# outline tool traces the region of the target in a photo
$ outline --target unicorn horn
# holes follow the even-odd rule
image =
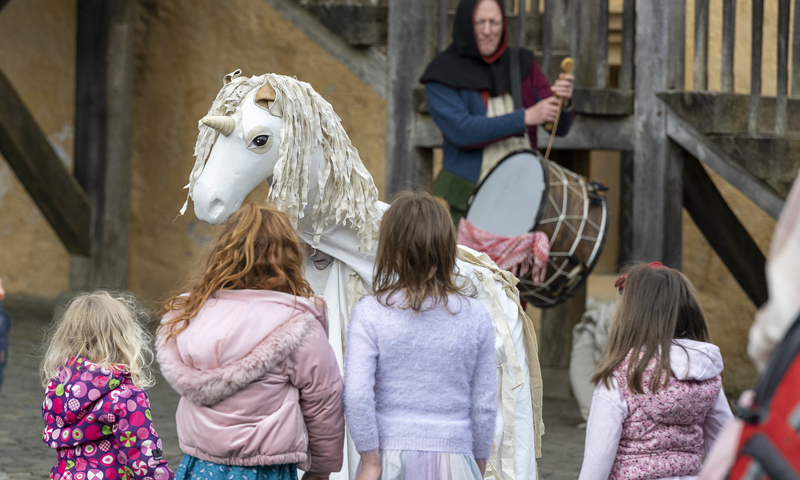
[[[228,116],[206,116],[201,119],[201,123],[227,136],[234,130],[235,124],[234,119]]]

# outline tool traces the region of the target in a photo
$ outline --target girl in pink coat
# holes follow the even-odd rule
[[[704,456],[718,437],[721,429],[733,416],[721,386],[722,360],[718,346],[708,343],[709,333],[693,287],[684,275],[659,263],[636,265],[618,280],[617,285],[622,293],[622,299],[611,325],[608,344],[592,379],[597,386],[593,395],[587,426],[584,458],[579,480],[646,480],[651,479],[692,480],[700,473]]]
[[[272,208],[247,205],[231,216],[208,256],[203,274],[186,289],[190,293],[173,296],[167,303],[157,338],[158,359],[164,377],[182,397],[176,414],[179,443],[185,455],[175,475],[179,479],[229,479],[288,480],[297,478],[296,468],[306,470],[305,479],[325,478],[341,469],[343,459],[344,423],[342,398],[343,382],[329,341],[323,300],[314,297],[302,274],[303,253],[287,216]]]

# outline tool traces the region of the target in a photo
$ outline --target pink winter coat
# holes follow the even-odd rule
[[[186,454],[219,464],[249,466],[295,463],[308,472],[323,476],[341,469],[343,458],[344,424],[342,396],[343,383],[333,351],[328,342],[325,309],[321,300],[307,299],[277,292],[261,290],[223,290],[213,294],[187,328],[165,344],[166,335],[161,331],[157,342],[158,358],[164,377],[181,396],[176,416],[180,447]]]

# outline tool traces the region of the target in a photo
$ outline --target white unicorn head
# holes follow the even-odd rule
[[[268,202],[288,214],[295,228],[299,219],[309,215],[314,235],[313,247],[317,246],[322,231],[329,222],[351,227],[359,235],[360,249],[368,251],[379,226],[380,214],[376,208],[378,192],[371,176],[364,166],[331,105],[312,89],[309,84],[287,76],[268,74],[248,78],[240,76],[240,69],[224,77],[224,84],[206,116],[198,124],[200,130],[194,153],[196,159],[187,187],[199,220],[214,224],[221,224],[240,207],[243,199],[258,185],[272,176]],[[308,213],[309,192],[312,192],[313,207]],[[189,199],[180,211],[185,212]]]

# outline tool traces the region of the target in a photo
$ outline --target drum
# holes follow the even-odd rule
[[[530,272],[521,272],[518,287],[522,298],[540,308],[555,306],[569,299],[586,279],[600,256],[607,233],[609,221],[605,187],[542,157],[537,151],[522,150],[511,153],[498,163],[480,184],[470,202],[466,217],[474,226],[498,235],[513,236],[538,231],[548,234],[550,249],[548,266],[544,281],[534,286]]]

